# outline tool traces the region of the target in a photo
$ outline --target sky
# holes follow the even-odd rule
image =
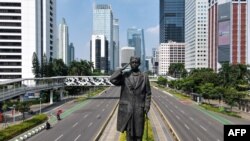
[[[159,0],[95,0],[95,4],[110,4],[112,8],[113,13],[113,17],[119,19],[119,30],[120,48],[127,45],[127,29],[131,27],[141,28],[144,29],[145,47],[146,47],[145,51],[147,56],[152,56],[152,48],[158,47],[159,43]],[[65,18],[67,24],[69,29],[69,42],[74,44],[75,50],[75,59],[80,59],[89,60],[90,55],[90,41],[92,33],[93,13],[93,6],[94,0],[57,0],[57,25],[62,22],[62,18]]]

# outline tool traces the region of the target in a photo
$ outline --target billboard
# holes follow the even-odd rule
[[[218,26],[219,29],[218,30],[219,34],[218,32],[219,40],[219,46],[224,45],[229,45],[230,43],[230,21],[222,21],[224,22],[219,22],[218,24],[219,28]]]

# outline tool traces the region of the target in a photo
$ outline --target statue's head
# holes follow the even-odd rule
[[[139,69],[140,63],[141,65],[140,57],[136,57],[132,56],[130,59],[130,64],[132,71],[138,71]]]

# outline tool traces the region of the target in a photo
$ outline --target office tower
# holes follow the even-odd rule
[[[96,4],[98,5],[94,5],[93,14],[93,31],[92,35],[104,35],[106,38],[108,42],[108,62],[109,60],[108,67],[109,71],[112,70],[114,70],[114,56],[113,39],[113,15],[111,7],[111,5],[101,4]]]
[[[184,38],[185,34],[184,35],[185,10],[185,0],[160,0],[160,13],[159,17],[160,27],[160,43],[166,43],[169,41],[180,42],[184,42]]]
[[[153,61],[152,56],[146,56],[145,62],[146,70],[147,71],[153,72],[153,66],[152,61],[152,59]]]
[[[56,35],[55,36],[56,18],[56,0],[0,0],[0,82],[8,79],[23,78],[30,78],[34,77],[32,70],[32,60],[33,52],[36,52],[41,65],[42,55],[46,53],[47,59],[55,57],[54,51]]]
[[[192,69],[201,68],[207,68],[208,66],[208,52],[207,54],[208,48],[208,1],[206,0],[187,0],[189,1],[185,1],[185,44],[186,42],[185,51],[185,67],[187,71],[191,71]]]
[[[70,51],[70,52],[69,55],[70,53],[69,59],[70,63],[75,60],[75,49],[73,43],[70,43],[69,47]]]
[[[91,45],[91,49],[90,61],[93,62],[94,68],[95,69],[99,70],[103,73],[107,73],[108,71],[108,41],[105,37],[104,35],[92,35]]]
[[[127,31],[127,36],[128,46],[130,47],[134,47],[135,49],[135,56],[140,57],[141,61],[141,63],[140,67],[141,71],[145,71],[146,70],[145,65],[145,46],[144,37],[144,33],[143,29],[131,28],[130,27]]]
[[[130,62],[131,55],[132,56],[136,55],[135,54],[135,48],[133,47],[122,47],[121,50],[120,66],[122,67],[128,63]]]
[[[248,33],[250,28],[248,22],[250,22],[248,11],[250,7],[247,0],[226,0],[222,1],[218,0],[211,0],[209,4],[209,67],[215,70],[218,70],[220,65],[224,62],[228,62],[234,64],[240,63],[241,64],[249,64],[249,45],[248,38],[249,40]]]
[[[119,20],[118,19],[114,19],[113,22],[113,38],[114,54],[114,67],[115,69],[119,67],[119,57],[120,59],[119,54],[119,22],[118,24]]]
[[[59,34],[58,38],[59,36],[58,42],[59,40],[58,47],[58,59],[62,59],[65,64],[68,65],[69,65],[70,61],[69,59],[70,53],[69,42],[68,27],[64,18],[63,18],[61,23],[59,25]]]
[[[168,70],[169,66],[173,63],[183,63],[184,65],[185,59],[185,43],[182,43],[171,42],[167,43],[161,43],[159,49],[159,74],[162,75],[167,75]]]
[[[154,75],[158,74],[158,69],[159,63],[158,59],[159,61],[159,55],[158,48],[152,48],[152,57],[153,69],[153,73]]]

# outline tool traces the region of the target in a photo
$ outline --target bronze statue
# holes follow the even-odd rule
[[[126,64],[123,68],[116,71],[111,75],[110,80],[111,83],[117,86],[121,86],[121,91],[118,110],[117,125],[117,130],[121,132],[122,132],[126,131],[127,135],[127,141],[141,141],[142,139],[144,128],[145,114],[147,114],[150,108],[151,96],[151,90],[149,80],[147,75],[141,72],[139,68],[140,64],[140,58],[138,57],[131,57],[130,59],[130,63]],[[131,70],[126,72],[121,72],[130,64],[131,68]]]

